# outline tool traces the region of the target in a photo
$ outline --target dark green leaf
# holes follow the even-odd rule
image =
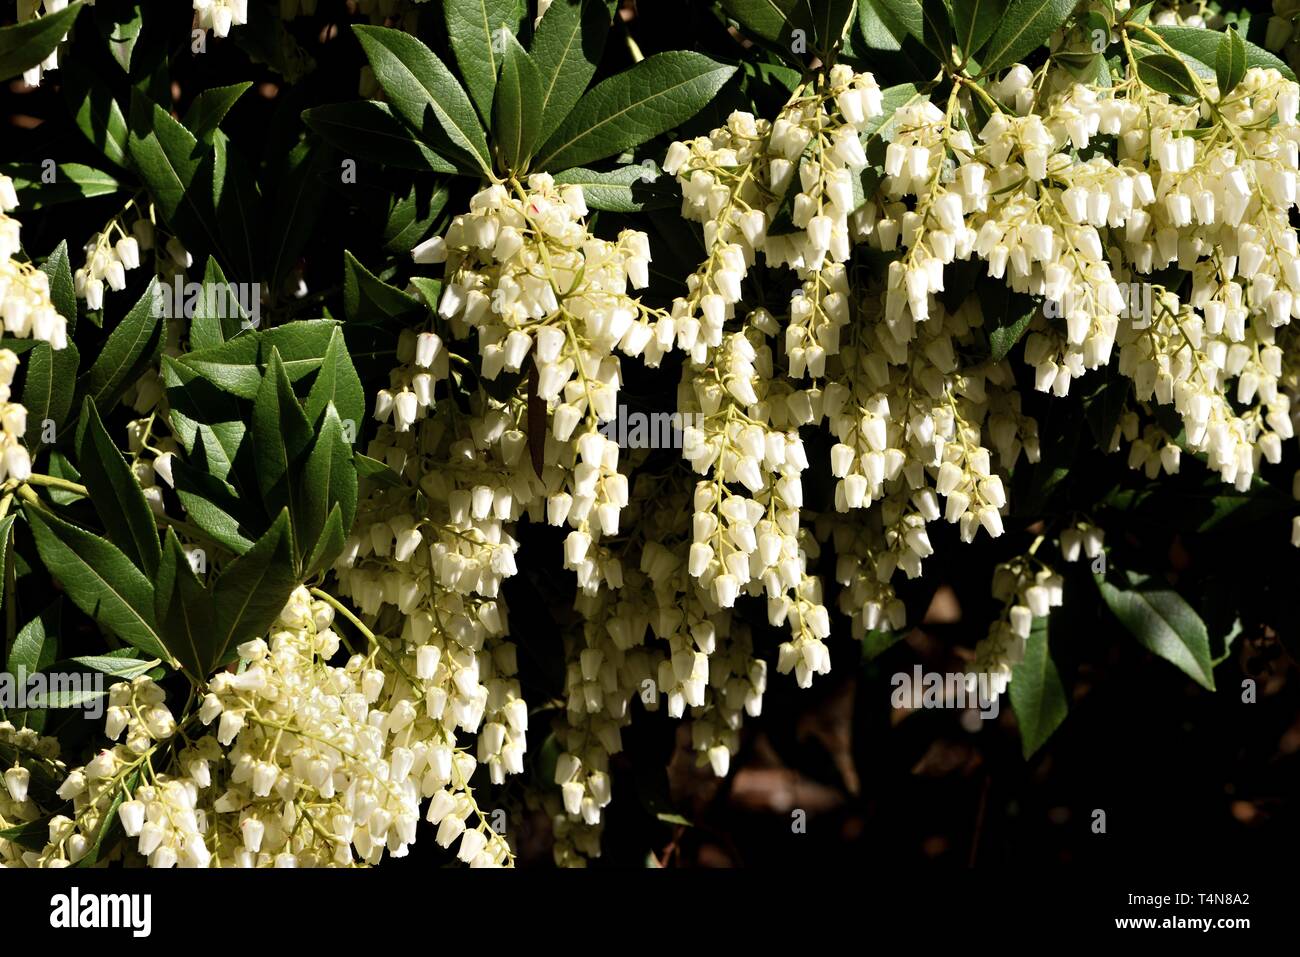
[[[217,663],[213,656],[216,612],[212,596],[198,579],[174,530],[169,528],[155,580],[155,614],[166,646],[192,679],[201,682],[207,678]]]
[[[203,145],[164,109],[133,90],[128,151],[133,164],[167,222],[189,248],[203,242],[211,252],[219,252],[222,248],[215,208],[213,204],[215,163],[210,147]]]
[[[173,363],[195,373],[222,390],[238,397],[250,399],[256,396],[262,381],[262,375],[258,365],[259,338],[255,333],[246,332],[217,347],[198,350],[174,358],[164,356],[164,368]]]
[[[1050,655],[1048,636],[1048,618],[1035,618],[1026,641],[1023,660],[1013,667],[1013,675],[1008,691],[1020,730],[1023,756],[1027,759],[1037,752],[1065,718],[1068,712],[1068,698],[1056,667]]]
[[[79,130],[113,164],[123,167],[128,166],[128,150],[129,130],[124,112],[108,87],[84,65],[75,58],[60,66],[61,92]]]
[[[449,193],[444,186],[430,188],[428,184],[420,182],[412,185],[406,196],[395,195],[384,228],[383,238],[385,249],[399,253],[407,253],[430,233],[445,208]]]
[[[158,658],[145,660],[134,657],[134,649],[122,649],[102,655],[74,657],[68,660],[84,667],[110,676],[129,680],[147,672],[159,664]]]
[[[25,22],[0,28],[0,81],[8,81],[41,64],[67,35],[84,5],[81,0],[77,0],[61,11]]]
[[[260,335],[260,359],[264,366],[270,363],[272,349],[278,351],[290,382],[296,382],[321,367],[334,333],[339,327],[338,321],[327,319],[294,321],[271,329]]]
[[[947,62],[951,57],[950,50],[953,42],[952,31],[947,11],[942,5],[920,0],[876,0],[872,5],[876,16],[891,36],[901,39],[905,35],[910,35],[943,62]]]
[[[47,435],[46,422],[53,423],[55,442],[73,403],[80,358],[76,345],[70,341],[63,349],[53,350],[47,342],[37,342],[26,360],[27,372],[22,394],[22,404],[27,408],[27,428],[25,439],[34,456],[44,446]]]
[[[551,136],[581,97],[600,62],[611,23],[610,7],[602,0],[555,0],[543,16],[531,46],[531,55],[539,71],[542,95],[542,121],[538,133],[539,141],[544,141]]]
[[[17,674],[20,668],[30,675],[48,668],[58,659],[59,631],[61,601],[57,599],[19,630],[9,654],[6,670],[12,674]]]
[[[331,509],[336,505],[341,509],[342,526],[350,529],[356,509],[357,495],[357,477],[352,448],[345,438],[343,425],[332,402],[326,406],[321,427],[303,470],[299,512],[295,517],[299,548],[305,556],[311,553],[325,527]]]
[[[299,583],[293,571],[294,558],[289,513],[285,509],[251,549],[231,562],[223,571],[213,590],[215,612],[215,634],[211,651],[212,661],[220,662],[233,647],[246,640],[264,635],[283,609],[292,591]]]
[[[567,170],[555,176],[555,183],[562,185],[578,185],[582,188],[586,203],[592,209],[629,213],[648,209],[669,208],[679,204],[680,199],[670,177],[666,177],[652,161],[648,160],[641,164],[626,166],[606,172],[597,172],[579,167]]]
[[[374,482],[384,487],[397,488],[406,487],[401,477],[384,463],[358,452],[354,456],[354,461],[359,478]]]
[[[303,122],[326,141],[350,157],[389,166],[454,174],[458,169],[418,140],[413,130],[395,116],[387,103],[363,100],[318,106],[302,113]]]
[[[711,100],[736,69],[697,53],[680,50],[651,56],[626,71],[602,81],[586,93],[539,152],[538,168],[558,171],[620,153],[690,119]]]
[[[154,518],[135,475],[106,431],[93,400],[87,398],[81,417],[85,420],[78,452],[78,463],[83,482],[111,540],[150,577],[156,572],[161,554]]]
[[[905,636],[905,632],[901,630],[877,629],[872,629],[863,637],[863,652],[865,660],[869,661],[873,660],[898,643]]]
[[[177,494],[190,520],[210,538],[238,554],[246,552],[255,543],[242,532],[246,524],[240,519],[241,503],[231,493],[225,483],[210,474],[176,460],[172,465]]]
[[[995,361],[1002,361],[1026,332],[1038,308],[1036,302],[1026,294],[1014,292],[999,282],[981,282],[977,289],[989,341],[990,357]]]
[[[332,507],[317,541],[305,563],[305,575],[310,576],[324,571],[342,551],[346,540],[340,504],[336,502]]]
[[[209,142],[213,133],[217,130],[226,115],[239,99],[253,84],[248,81],[227,86],[208,88],[197,95],[184,117],[184,126],[200,141]]]
[[[286,373],[278,351],[273,349],[267,371],[253,405],[252,422],[252,436],[258,483],[269,514],[273,515],[288,505],[292,523],[296,523],[300,512],[294,471],[312,441],[312,430]]]
[[[365,393],[350,356],[342,330],[336,327],[333,331],[319,372],[305,402],[305,413],[309,422],[315,426],[329,403],[333,403],[344,423],[351,423],[350,436],[355,442],[365,415]]]
[[[1186,600],[1167,584],[1128,572],[1126,587],[1120,587],[1098,578],[1098,585],[1103,599],[1121,623],[1144,647],[1178,667],[1206,689],[1215,690],[1207,629],[1201,618]]]
[[[520,10],[517,0],[445,0],[443,5],[450,44],[466,88],[485,124],[491,120],[497,76],[519,23]]]
[[[70,338],[77,322],[78,314],[75,287],[66,240],[62,240],[41,267],[49,281],[51,302],[57,312],[67,321],[67,331]]]
[[[1171,95],[1195,95],[1195,85],[1187,65],[1183,59],[1165,54],[1153,54],[1139,59],[1136,64],[1139,77],[1146,86],[1154,90]]]
[[[1153,25],[1148,28],[1181,54],[1197,61],[1204,66],[1209,74],[1213,76],[1222,35],[1216,31],[1199,27]],[[1291,82],[1296,82],[1296,76],[1289,66],[1276,56],[1242,38],[1245,51],[1245,65],[1247,69],[1254,67],[1277,70]]]
[[[157,306],[158,284],[154,278],[141,298],[110,334],[97,358],[83,377],[85,391],[99,407],[107,410],[115,406],[127,386],[134,383],[160,347],[163,327]]]
[[[1221,97],[1226,96],[1236,87],[1243,77],[1247,68],[1245,43],[1239,32],[1233,28],[1228,28],[1220,41],[1216,57],[1216,79]]]
[[[1006,11],[1005,0],[951,0],[955,43],[966,58],[975,55],[994,31]]]
[[[190,316],[189,334],[191,347],[196,350],[215,348],[237,335],[241,329],[251,326],[251,318],[235,295],[217,295],[218,291],[231,289],[221,268],[215,257],[211,256],[207,259],[202,286],[205,295],[193,297],[194,302],[186,304],[185,313]]]
[[[110,0],[96,4],[95,10],[101,31],[114,58],[126,73],[130,75],[133,53],[142,32],[143,18],[141,3],[136,0]]]
[[[458,168],[491,175],[491,163],[485,135],[466,93],[440,59],[417,39],[401,31],[377,26],[354,26],[354,31],[360,40],[377,78],[397,113],[422,134],[424,140],[437,147],[440,139],[455,150]]]
[[[994,31],[982,56],[982,71],[986,74],[1002,69],[1022,59],[1045,43],[1052,34],[1066,23],[1078,0],[1013,0]]]
[[[122,188],[120,182],[110,174],[80,163],[61,163],[48,170],[46,166],[34,164],[0,164],[0,172],[11,177],[23,210],[38,210],[61,204],[82,201],[116,193]]]
[[[540,75],[528,54],[512,36],[507,36],[500,80],[493,109],[493,132],[499,159],[505,170],[520,171],[525,168],[537,144],[541,126],[542,91]]]
[[[141,571],[113,544],[32,505],[24,504],[24,511],[34,536],[41,559],[50,573],[60,581],[70,600],[107,630],[150,656],[170,661],[155,627],[153,587]]]
[[[370,322],[422,312],[422,308],[419,303],[404,292],[380,280],[356,259],[350,251],[344,251],[344,313],[349,321]]]

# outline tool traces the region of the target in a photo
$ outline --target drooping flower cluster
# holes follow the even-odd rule
[[[50,299],[49,276],[31,264],[15,258],[21,251],[20,223],[8,215],[19,203],[12,179],[0,174],[0,313],[6,337],[31,338],[47,342],[53,350],[67,346],[67,320],[59,314]],[[19,365],[18,357],[11,349],[0,349],[0,481],[7,479],[26,480],[31,473],[31,456],[22,441],[28,429],[27,410],[22,404],[10,401],[10,389]]]
[[[332,629],[333,607],[297,589],[268,636],[239,646],[240,669],[220,672],[209,682],[200,707],[191,717],[213,728],[203,736],[182,735],[158,685],[144,676],[111,687],[105,728],[109,739],[126,738],[67,775],[57,795],[73,802],[73,815],[54,818],[45,850],[20,857],[25,866],[65,866],[83,857],[111,811],[117,814],[136,851],[155,867],[279,867],[375,864],[386,853],[402,857],[414,839],[425,800],[424,818],[438,826],[437,841],[474,866],[495,866],[512,860],[509,847],[475,805],[468,783],[478,761],[442,732],[437,716],[450,707],[439,673],[449,669],[432,643],[406,657],[391,647],[351,656],[343,667],[327,664],[339,650],[340,638]],[[521,744],[526,718],[518,705],[487,695],[483,704],[489,720],[480,739],[480,756],[491,762],[483,738],[505,737],[507,721]],[[379,667],[380,656],[389,654],[388,672]],[[460,686],[469,684],[459,669]]]

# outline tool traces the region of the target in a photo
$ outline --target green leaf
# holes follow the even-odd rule
[[[159,290],[157,279],[153,279],[141,298],[109,335],[98,356],[79,382],[98,407],[108,409],[114,407],[127,387],[137,380],[160,346],[163,328],[156,303]]]
[[[1001,362],[1027,331],[1038,308],[1036,302],[1026,294],[1013,291],[1000,282],[981,282],[977,289],[989,341],[991,360]]]
[[[586,203],[592,209],[628,213],[651,209],[669,208],[679,204],[679,197],[670,177],[664,177],[662,171],[649,159],[642,164],[631,165],[604,172],[598,172],[579,167],[570,169],[556,175],[555,182],[560,185],[579,185],[582,189]]]
[[[1122,588],[1098,578],[1098,586],[1104,601],[1127,630],[1147,649],[1175,665],[1208,690],[1215,690],[1208,633],[1204,622],[1188,602],[1171,587],[1161,582],[1130,572],[1127,576],[1127,587]]]
[[[45,166],[26,163],[0,165],[0,172],[11,177],[23,210],[38,210],[61,204],[76,202],[117,193],[121,190],[121,183],[112,175],[81,163],[61,163],[48,170]]]
[[[41,64],[67,35],[84,5],[81,0],[77,0],[62,11],[25,22],[0,28],[0,81],[8,81]]]
[[[87,398],[81,415],[85,421],[78,452],[78,464],[82,480],[111,540],[150,577],[156,572],[161,552],[153,514],[146,501],[137,479],[106,431],[93,400]]]
[[[56,442],[58,431],[65,422],[73,402],[80,359],[79,353],[74,343],[70,341],[62,350],[53,350],[47,342],[37,342],[26,359],[27,372],[22,394],[22,404],[27,408],[27,430],[24,439],[35,456],[45,444],[46,421],[54,423]]]
[[[49,822],[45,817],[37,820],[0,829],[0,839],[7,841],[37,852],[41,851],[48,845]]]
[[[1045,43],[1052,34],[1066,23],[1078,0],[1013,0],[997,26],[983,54],[982,73],[988,74],[1006,67],[1022,59]]]
[[[270,365],[253,402],[253,454],[257,469],[257,483],[269,514],[273,515],[286,505],[289,509],[290,520],[295,526],[300,515],[295,470],[312,440],[311,427],[285,372],[278,349],[272,349]]]
[[[384,463],[358,452],[353,455],[358,478],[374,482],[380,486],[392,488],[402,488],[406,487],[401,477]]]
[[[216,612],[212,596],[198,579],[174,530],[169,528],[155,580],[155,614],[166,646],[193,680],[203,682],[219,661],[213,660],[212,651],[215,637],[214,624]]]
[[[542,92],[540,75],[528,54],[511,35],[503,55],[502,70],[493,109],[493,132],[499,159],[505,170],[519,171],[525,168],[537,144],[541,124]]]
[[[8,657],[6,669],[10,674],[16,674],[20,668],[30,675],[48,668],[58,659],[58,645],[61,599],[57,599],[18,631]]]
[[[112,55],[126,73],[130,75],[133,53],[143,28],[143,16],[140,3],[135,0],[110,0],[98,4],[95,9],[101,32]]]
[[[304,557],[312,552],[326,526],[330,512],[335,506],[339,507],[342,526],[350,529],[355,515],[357,500],[357,476],[352,447],[346,440],[342,423],[332,401],[326,407],[321,427],[302,474],[301,505],[295,523],[298,533],[298,546]]]
[[[449,193],[445,186],[431,186],[426,183],[418,182],[413,184],[405,197],[394,193],[383,233],[384,248],[390,252],[407,253],[431,232],[445,208]]]
[[[1187,65],[1183,59],[1165,54],[1153,54],[1137,60],[1137,70],[1139,78],[1148,87],[1156,91],[1172,95],[1195,95],[1195,85]]]
[[[190,314],[189,334],[191,348],[201,350],[219,347],[227,340],[233,338],[250,323],[250,318],[235,295],[215,295],[216,290],[226,290],[230,288],[223,270],[214,256],[209,256],[205,268],[202,287],[205,291],[205,295],[194,297],[194,302],[186,304],[186,312]]]
[[[304,123],[331,145],[344,151],[345,155],[364,161],[416,170],[426,170],[443,173],[455,173],[458,169],[418,140],[411,128],[394,115],[388,104],[375,101],[364,100],[319,106],[302,113]]]
[[[870,661],[875,659],[902,640],[906,633],[902,630],[872,629],[866,633],[863,639],[863,652],[865,660]]]
[[[453,148],[459,169],[491,175],[491,163],[484,131],[464,90],[440,59],[417,39],[401,31],[382,27],[357,25],[353,27],[380,83],[397,113],[422,134],[424,140],[437,147],[440,140]]]
[[[305,402],[305,413],[308,420],[314,426],[331,403],[335,406],[341,420],[352,423],[351,436],[355,441],[365,417],[365,393],[347,348],[346,341],[341,328],[336,327],[333,331],[319,372]]]
[[[684,50],[653,55],[626,71],[602,81],[585,94],[539,152],[538,168],[559,171],[620,153],[690,119],[712,99],[737,68],[721,64],[701,54]]]
[[[0,518],[0,607],[3,607],[3,602],[7,598],[5,586],[8,563],[13,560],[12,549],[12,529],[16,516],[15,512]]]
[[[342,552],[346,539],[340,503],[334,503],[326,520],[324,528],[304,565],[306,577],[325,571],[338,555]]]
[[[402,291],[380,280],[355,258],[350,251],[344,250],[344,314],[349,321],[367,322],[395,318],[424,311],[423,307],[414,299]]]
[[[443,5],[450,44],[466,88],[485,124],[491,120],[497,76],[504,58],[509,56],[507,48],[517,29],[520,13],[517,0],[445,0]]]
[[[1006,12],[1006,0],[951,0],[955,43],[966,58],[975,55],[992,34]]]
[[[142,572],[114,545],[30,504],[24,504],[24,513],[32,530],[42,562],[54,577],[59,580],[70,600],[102,627],[150,656],[170,661],[154,623],[154,597],[152,585]]]
[[[128,776],[123,782],[122,786],[116,790],[108,807],[104,812],[95,840],[87,854],[77,862],[76,866],[80,868],[88,868],[96,865],[105,845],[111,846],[123,829],[118,814],[118,809],[128,794],[133,795],[140,782],[141,771],[137,770]]]
[[[542,119],[538,133],[539,141],[544,141],[552,135],[582,96],[600,61],[611,24],[610,7],[602,0],[554,0],[543,16],[531,45],[531,55],[538,69],[541,86]]]
[[[288,510],[283,510],[270,527],[246,553],[233,560],[224,570],[214,586],[215,632],[211,649],[211,660],[218,662],[224,659],[230,649],[243,641],[264,635],[287,603],[290,593],[299,583],[293,571],[294,558]]]
[[[110,162],[121,167],[128,166],[128,151],[129,131],[125,115],[108,86],[77,59],[60,64],[61,93],[78,129]]]
[[[294,321],[271,329],[260,335],[260,360],[265,365],[270,363],[272,350],[278,350],[290,382],[296,382],[320,368],[335,330],[339,328],[339,322],[331,319]]]
[[[1068,697],[1049,651],[1048,618],[1035,618],[1026,641],[1023,660],[1014,666],[1008,692],[1020,729],[1023,757],[1027,759],[1037,752],[1065,718],[1068,712]]]
[[[51,303],[59,314],[66,320],[69,337],[75,328],[78,316],[75,288],[68,250],[67,241],[63,240],[47,258],[40,270],[46,274],[49,282]]]
[[[1220,42],[1216,56],[1216,77],[1221,97],[1226,96],[1239,84],[1246,71],[1246,51],[1245,44],[1238,30],[1230,27],[1225,32]]]
[[[855,0],[819,0],[810,4],[813,9],[813,20],[817,49],[823,56],[829,53],[840,45],[851,23],[855,9]]]
[[[947,62],[951,56],[950,51],[953,41],[951,26],[947,16],[947,11],[942,5],[920,0],[877,0],[873,4],[874,12],[889,34],[901,41],[904,35],[910,35],[942,61]]]
[[[153,669],[161,663],[158,659],[145,660],[134,657],[134,649],[124,648],[102,655],[73,657],[68,660],[89,669],[109,676],[130,680]]]
[[[1214,74],[1222,35],[1216,31],[1198,27],[1152,25],[1147,28],[1158,35],[1171,47],[1183,55],[1199,62],[1210,74]],[[1277,70],[1290,81],[1296,82],[1296,76],[1289,66],[1276,56],[1242,38],[1245,51],[1245,65],[1247,69],[1254,67]]]
[[[241,530],[245,525],[238,516],[241,504],[220,480],[201,470],[193,468],[177,460],[172,467],[178,496],[190,520],[212,539],[238,554],[244,553],[254,544],[253,540],[245,536]]]
[[[210,142],[212,136],[233,106],[253,84],[249,81],[227,86],[208,88],[197,95],[185,115],[183,124],[194,136],[198,141]]]
[[[214,173],[212,153],[164,109],[133,89],[128,150],[132,163],[166,221],[188,247],[193,248],[196,243],[205,242],[210,252],[220,252],[222,248],[213,197],[212,177]]]
[[[261,386],[262,375],[258,366],[259,338],[255,333],[246,332],[217,347],[198,350],[175,357],[163,356],[164,372],[170,366],[179,366],[177,379],[187,383],[184,372],[196,374],[220,389],[240,398],[253,399]],[[196,415],[202,411],[202,405],[190,411]]]

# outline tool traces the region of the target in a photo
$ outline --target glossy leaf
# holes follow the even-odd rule
[[[82,478],[110,539],[150,577],[156,572],[161,552],[153,514],[146,501],[138,480],[105,429],[93,399],[87,399],[82,414],[84,421],[78,453],[78,464]]]
[[[538,153],[537,167],[555,172],[620,153],[688,120],[703,108],[735,71],[735,67],[721,64],[702,55],[685,50],[653,55],[628,70],[604,80],[588,91]]]

